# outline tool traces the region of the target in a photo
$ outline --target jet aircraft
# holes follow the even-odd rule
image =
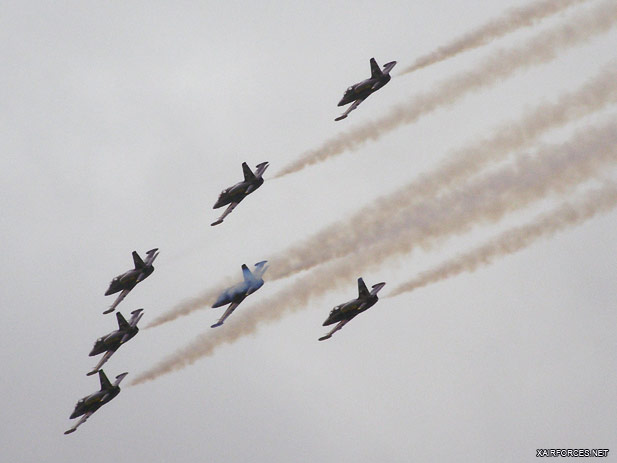
[[[387,63],[381,70],[374,58],[370,58],[371,73],[371,77],[359,83],[350,86],[346,91],[343,97],[338,104],[339,107],[353,102],[353,104],[341,115],[335,119],[336,122],[347,117],[349,113],[358,107],[367,97],[387,84],[391,80],[390,71],[398,62],[394,61]]]
[[[255,264],[255,268],[252,273],[244,263],[242,266],[244,280],[222,292],[215,303],[212,307],[215,308],[230,304],[223,315],[211,328],[221,326],[224,322],[232,313],[241,302],[249,295],[253,293],[263,286],[264,282],[262,277],[267,269],[267,261],[262,261]]]
[[[68,434],[73,432],[91,416],[96,411],[103,405],[109,402],[119,394],[120,390],[119,384],[128,373],[123,373],[117,376],[115,382],[111,384],[103,370],[99,370],[100,390],[81,399],[77,403],[73,412],[70,416],[71,419],[81,416],[83,417],[71,428],[63,433]]]
[[[225,212],[210,226],[214,226],[222,223],[226,216],[230,214],[233,210],[243,199],[262,185],[264,181],[263,174],[269,165],[269,162],[263,162],[257,165],[254,174],[250,169],[246,162],[242,162],[242,167],[244,175],[244,180],[226,189],[221,192],[218,199],[213,208],[216,209],[226,205],[229,205]]]
[[[113,312],[117,306],[137,284],[149,276],[154,271],[153,262],[158,255],[158,248],[150,249],[146,254],[147,256],[145,262],[141,258],[135,250],[132,254],[134,263],[134,268],[116,277],[112,280],[108,289],[105,293],[106,296],[119,292],[120,293],[110,308],[103,312],[105,314]]]
[[[337,306],[332,309],[328,317],[323,324],[324,327],[338,322],[338,324],[328,333],[320,338],[319,341],[329,339],[335,332],[339,330],[347,323],[360,313],[372,307],[378,300],[377,293],[385,286],[384,282],[379,283],[372,286],[372,290],[369,292],[361,276],[358,280],[358,290],[359,294],[357,298]]]
[[[98,372],[101,368],[116,351],[123,344],[134,337],[139,331],[137,324],[143,315],[143,309],[138,309],[131,312],[131,317],[128,323],[120,312],[116,313],[119,329],[97,339],[89,355],[94,356],[106,352],[99,362],[91,371],[86,374],[89,376]]]

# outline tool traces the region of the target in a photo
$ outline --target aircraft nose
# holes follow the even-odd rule
[[[337,105],[338,107],[342,106],[346,104],[345,97],[343,97],[338,103]]]

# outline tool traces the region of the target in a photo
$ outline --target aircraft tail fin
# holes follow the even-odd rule
[[[255,180],[255,176],[245,161],[244,163],[243,161],[242,166],[245,181],[250,182],[254,181]]]
[[[358,277],[358,290],[359,298],[365,298],[369,296],[370,296],[370,294],[361,276],[359,279]]]
[[[378,283],[372,286],[371,295],[375,295],[384,287],[386,283],[384,282],[380,282],[382,283]]]
[[[144,262],[136,251],[132,251],[134,252],[132,254],[135,267],[135,269],[142,269],[145,267],[145,263]]]
[[[373,78],[377,78],[382,77],[383,73],[379,66],[373,57],[370,60],[371,73],[371,77]]]
[[[119,330],[124,331],[130,329],[130,325],[129,324],[124,317],[120,312],[116,312],[117,321],[118,321]]]
[[[244,278],[245,281],[250,282],[254,281],[255,279],[254,275],[252,273],[248,267],[245,264],[242,265],[242,270]]]
[[[102,391],[104,390],[108,390],[112,389],[112,385],[105,374],[103,370],[98,371],[99,375],[100,385]]]

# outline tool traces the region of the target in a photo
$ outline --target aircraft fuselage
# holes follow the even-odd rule
[[[377,302],[378,298],[375,294],[364,299],[357,298],[335,307],[330,313],[330,314],[322,326],[327,326],[345,320],[350,320],[360,313],[364,312],[371,307]]]
[[[215,308],[228,304],[233,303],[239,304],[249,295],[258,290],[264,283],[263,278],[250,283],[243,281],[223,291],[215,303],[212,307]]]
[[[239,203],[249,194],[248,191],[250,187],[253,187],[251,192],[255,190],[264,183],[264,178],[259,177],[253,182],[242,181],[222,191],[218,199],[213,208],[216,209],[232,203],[232,202]]]
[[[142,280],[148,277],[154,270],[154,266],[150,265],[142,269],[132,269],[114,278],[110,283],[110,286],[104,295],[110,295],[125,290],[132,290],[136,285],[140,274],[144,273]]]
[[[122,345],[122,341],[123,337],[127,334],[127,331],[115,330],[117,331],[112,332],[107,335],[97,339],[89,355],[90,356],[95,356],[101,353],[109,351],[114,351],[118,349]],[[127,341],[134,337],[137,333],[140,330],[135,326],[128,331],[129,335]]]
[[[385,74],[379,78],[370,78],[353,85],[347,89],[342,99],[339,101],[338,106],[343,106],[359,99],[365,99],[373,93],[381,88],[389,82],[391,78],[390,74]]]
[[[83,398],[78,401],[73,412],[70,417],[72,419],[78,417],[87,413],[96,411],[103,405],[109,402],[119,394],[120,388],[117,386],[109,390],[98,391]]]

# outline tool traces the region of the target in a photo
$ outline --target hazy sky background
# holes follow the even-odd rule
[[[104,366],[109,378],[128,370],[121,394],[73,434],[64,436],[76,400],[98,389],[97,377],[85,377],[99,359],[87,357],[96,338],[116,328],[115,316],[101,314],[114,299],[103,296],[110,279],[131,267],[134,249],[142,254],[156,246],[161,252],[152,275],[142,283],[118,307],[124,315],[142,306],[142,325],[226,278],[241,279],[241,267],[276,255],[439,166],[458,150],[488,136],[527,110],[576,89],[616,60],[617,27],[562,52],[554,59],[470,94],[335,158],[273,180],[276,173],[325,141],[388,114],[390,109],[446,80],[477,68],[488,55],[516,46],[541,31],[576,18],[600,4],[611,1],[592,0],[479,48],[409,74],[401,73],[419,57],[515,7],[529,4],[521,0],[358,2],[5,2],[0,6],[1,303],[5,321],[1,339],[3,419],[0,421],[0,459],[15,462],[254,461],[384,462],[439,461],[535,461],[536,448],[610,448],[609,461],[617,454],[617,211],[602,215],[480,269],[393,298],[386,297],[394,287],[514,226],[577,196],[586,188],[561,191],[492,223],[484,223],[357,275],[277,322],[261,325],[255,334],[218,349],[190,366],[137,386],[127,384],[139,374],[208,331],[225,309],[203,309],[160,327],[144,329]],[[382,300],[325,342],[316,342],[327,330],[321,326],[331,308],[356,296],[356,276],[363,276],[368,284],[386,281]],[[220,191],[243,178],[240,164],[270,161],[265,184],[217,227],[209,226],[221,213],[211,209]],[[396,61],[392,81],[343,121],[333,122],[344,109],[335,107],[347,87],[371,75],[368,60]],[[562,143],[580,130],[616,117],[613,106],[558,128],[541,137],[543,143]],[[222,328],[237,322],[250,308],[305,276],[268,282],[241,305]],[[602,181],[617,181],[613,162],[598,177]]]

